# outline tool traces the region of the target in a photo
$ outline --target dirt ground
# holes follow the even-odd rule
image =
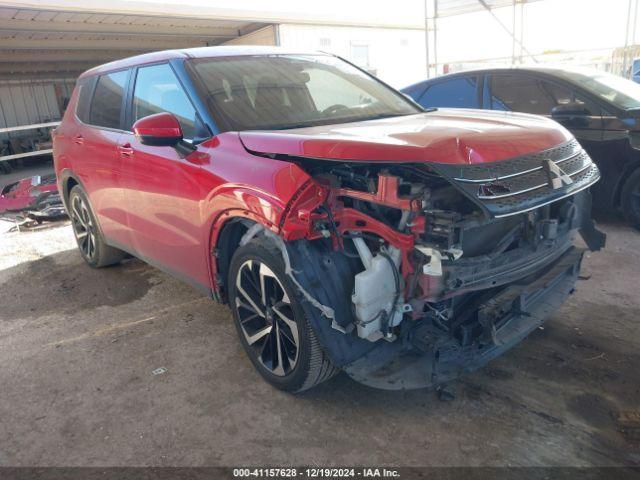
[[[621,224],[611,223],[602,226],[608,235],[607,250],[588,256],[576,294],[546,324],[523,343],[482,370],[448,386],[456,399],[444,403],[431,391],[388,392],[369,389],[342,375],[303,395],[293,396],[275,390],[261,380],[240,348],[228,309],[201,296],[196,290],[135,259],[103,271],[87,268],[76,252],[68,223],[38,231],[0,234],[0,465],[24,466],[191,465],[438,465],[443,466],[640,465],[640,234]]]

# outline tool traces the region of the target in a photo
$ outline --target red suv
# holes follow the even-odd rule
[[[590,249],[600,249],[605,239],[591,221],[589,187],[600,178],[598,169],[568,131],[550,120],[532,115],[481,111],[425,110],[366,72],[335,56],[267,48],[216,47],[146,54],[95,68],[81,75],[63,120],[53,135],[56,174],[82,257],[92,267],[111,265],[131,254],[185,280],[216,300],[230,305],[241,342],[253,364],[266,380],[285,391],[304,391],[342,370],[367,385],[391,389],[434,386],[480,366],[519,342],[557,309],[574,288],[584,250],[573,243],[579,231]]]

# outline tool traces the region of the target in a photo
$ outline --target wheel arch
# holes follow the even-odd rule
[[[59,186],[62,199],[68,211],[69,208],[68,203],[70,193],[72,188],[77,185],[80,185],[86,193],[86,190],[80,179],[69,169],[64,169],[60,174]]]
[[[228,210],[219,215],[212,223],[209,243],[210,249],[210,275],[215,299],[221,303],[227,303],[227,295],[226,280],[233,255],[240,246],[241,239],[253,225],[259,224],[277,234],[279,230],[277,226],[264,217],[243,209]]]

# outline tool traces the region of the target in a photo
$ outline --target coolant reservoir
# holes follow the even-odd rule
[[[353,239],[365,267],[365,270],[355,276],[354,291],[352,298],[358,320],[357,329],[358,336],[373,342],[383,337],[382,328],[382,319],[390,317],[390,325],[394,326],[401,322],[402,313],[392,306],[396,293],[395,277],[392,266],[388,259],[381,255],[372,256],[363,239]],[[398,269],[400,261],[400,250],[393,248],[389,248],[389,255]]]

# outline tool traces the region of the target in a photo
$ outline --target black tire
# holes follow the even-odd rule
[[[71,189],[68,202],[68,211],[71,221],[78,248],[82,257],[88,265],[94,268],[104,267],[118,263],[127,256],[125,252],[116,248],[107,245],[91,208],[87,195],[78,184]]]
[[[634,171],[625,182],[622,191],[621,200],[623,213],[632,226],[638,230],[640,230],[640,168]]]
[[[245,245],[238,248],[232,258],[228,275],[229,301],[240,340],[253,365],[267,382],[279,389],[294,393],[306,390],[327,380],[339,372],[332,364],[320,346],[314,331],[304,313],[301,303],[301,295],[284,270],[284,262],[280,251],[268,238],[255,238]]]

